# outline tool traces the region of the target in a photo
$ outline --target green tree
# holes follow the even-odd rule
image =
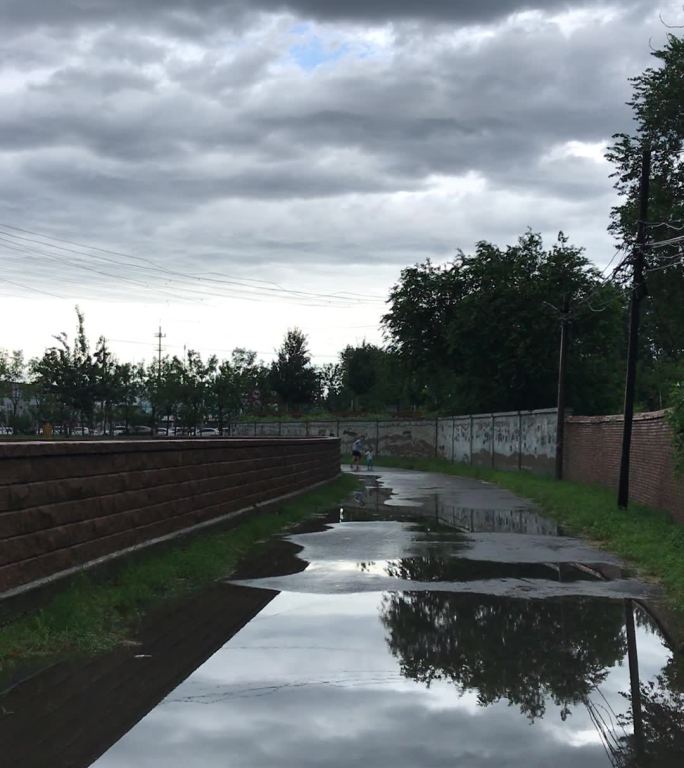
[[[347,346],[340,355],[343,368],[343,382],[352,395],[352,410],[357,410],[362,398],[369,395],[377,383],[378,375],[378,358],[382,351],[374,345],[368,344],[364,341],[359,347]]]
[[[340,394],[342,398],[346,398],[346,407],[351,403],[352,410],[360,410],[368,412],[380,411],[392,408],[399,411],[408,391],[408,382],[405,372],[397,355],[391,351],[364,341],[360,346],[348,346],[340,353],[342,386]]]
[[[121,363],[115,363],[112,376],[111,393],[111,398],[115,415],[120,418],[123,423],[125,431],[129,430],[132,414],[143,392],[143,382],[145,373],[143,364]]]
[[[318,369],[319,399],[320,405],[324,408],[333,412],[341,409],[345,407],[345,399],[343,393],[343,372],[342,365],[338,363],[326,363]]]
[[[53,411],[66,432],[70,434],[76,424],[92,426],[97,391],[94,360],[91,355],[85,331],[83,313],[76,306],[77,322],[77,329],[73,342],[70,342],[67,334],[63,332],[54,337],[58,344],[46,350],[42,357],[32,362],[31,368],[34,381],[43,398],[53,402],[57,407]]]
[[[115,382],[116,362],[113,355],[107,346],[107,342],[104,336],[100,336],[93,356],[93,369],[92,367],[94,394],[100,405],[101,427],[103,433],[111,433],[113,425],[112,420],[112,405],[115,394],[116,380]]]
[[[26,379],[26,365],[22,349],[9,352],[0,350],[0,399],[5,398],[9,401],[10,409],[8,422],[17,433],[19,421],[19,405],[27,393]]]
[[[225,360],[216,366],[215,370],[210,383],[211,398],[217,417],[219,432],[223,434],[226,417],[238,412],[240,407],[240,391],[235,371],[230,361]]]
[[[545,249],[540,235],[529,231],[516,243],[503,249],[482,240],[472,255],[462,254],[442,267],[428,262],[405,269],[390,295],[390,308],[383,320],[392,348],[400,357],[411,378],[412,398],[434,409],[455,412],[491,411],[548,407],[555,403],[559,331],[554,307],[560,307],[567,296],[574,308],[569,362],[568,405],[583,413],[614,409],[619,403],[623,341],[623,293],[613,285],[604,283],[599,272],[591,265],[581,249],[571,245],[562,233],[550,249]]]
[[[172,419],[174,424],[179,423],[179,411],[183,397],[183,361],[176,357],[165,356],[160,359],[154,359],[144,370],[141,393],[151,406],[151,416],[152,426],[156,428],[157,419],[168,421]]]
[[[207,419],[209,414],[211,395],[211,381],[218,365],[216,357],[212,356],[205,363],[202,359],[200,353],[194,350],[188,350],[184,359],[181,363],[180,380],[180,406],[179,415],[181,425],[190,431],[195,432]]]
[[[312,366],[307,344],[307,337],[300,329],[295,328],[288,331],[276,359],[271,365],[269,378],[271,387],[275,391],[286,410],[310,404],[314,402],[318,386],[317,375],[315,370]]]
[[[234,404],[234,413],[245,412],[258,413],[262,411],[265,403],[269,401],[270,389],[269,379],[270,371],[257,358],[256,351],[240,347],[233,350],[231,354],[230,364],[234,372],[236,392],[239,401]]]
[[[642,152],[646,146],[651,150],[651,171],[647,235],[651,242],[662,242],[681,236],[684,226],[684,40],[669,34],[665,47],[652,53],[659,64],[632,78],[633,94],[629,105],[633,111],[634,127],[632,132],[615,134],[606,155],[615,168],[613,175],[620,202],[612,211],[609,229],[628,254],[632,249],[638,221],[638,202]],[[682,379],[684,355],[684,243],[676,241],[667,246],[647,249],[646,296],[642,306],[640,365],[637,396],[645,407],[655,408],[662,407],[673,382]]]

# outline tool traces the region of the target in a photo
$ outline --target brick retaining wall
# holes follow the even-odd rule
[[[634,416],[630,469],[630,500],[670,512],[679,520],[684,522],[684,478],[675,474],[671,432],[664,411],[639,414]],[[564,456],[564,478],[576,482],[600,484],[617,490],[624,418],[620,416],[569,417],[566,421]]]
[[[77,442],[0,443],[0,592],[189,527],[335,477],[339,472],[339,442],[336,438],[164,440]]]

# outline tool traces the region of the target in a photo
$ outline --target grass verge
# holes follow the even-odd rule
[[[136,623],[147,610],[164,600],[192,592],[230,574],[240,559],[259,542],[322,510],[328,509],[358,487],[358,480],[349,476],[343,476],[329,484],[283,504],[275,511],[249,518],[230,530],[203,534],[124,566],[109,579],[100,582],[87,572],[33,615],[21,618],[0,628],[0,674],[17,662],[40,656],[55,656],[73,653],[92,653],[107,650],[128,639],[134,631]]]
[[[525,472],[507,472],[452,463],[444,459],[410,459],[382,457],[381,466],[423,470],[470,477],[494,483],[536,503],[546,515],[560,522],[572,532],[583,535],[602,547],[615,553],[633,564],[641,574],[658,580],[664,586],[671,606],[684,615],[684,525],[673,521],[669,514],[638,504],[630,504],[628,511],[617,509],[616,494],[608,489],[542,477]]]

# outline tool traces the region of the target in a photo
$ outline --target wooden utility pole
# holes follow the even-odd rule
[[[647,235],[647,227],[651,154],[647,145],[643,150],[639,195],[639,219],[633,259],[633,274],[630,304],[628,350],[624,405],[624,422],[618,493],[618,507],[627,509],[629,498],[630,453],[632,432],[637,360],[638,356],[638,340],[640,313],[640,303],[645,293],[644,273],[645,247]]]
[[[559,366],[558,373],[557,408],[556,439],[555,464],[555,480],[561,480],[563,475],[563,458],[566,392],[567,358],[568,330],[569,320],[569,298],[566,293],[564,297],[560,318],[561,331],[560,338]]]

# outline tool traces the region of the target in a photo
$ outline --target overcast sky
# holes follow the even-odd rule
[[[378,325],[387,292],[403,266],[429,257],[440,262],[483,238],[504,245],[530,227],[552,239],[561,228],[601,267],[614,253],[606,228],[613,198],[610,169],[601,156],[612,133],[630,128],[628,77],[649,66],[650,46],[661,46],[666,31],[658,17],[681,24],[681,1],[507,0],[232,0],[0,0],[0,346],[38,354],[59,330],[73,331],[75,303],[85,309],[89,336],[107,335],[122,358],[152,358],[158,323],[162,323],[168,352],[181,352],[184,346],[225,355],[238,344],[258,350],[266,360],[293,324],[307,331],[316,363],[330,362],[345,343],[382,340]]]

